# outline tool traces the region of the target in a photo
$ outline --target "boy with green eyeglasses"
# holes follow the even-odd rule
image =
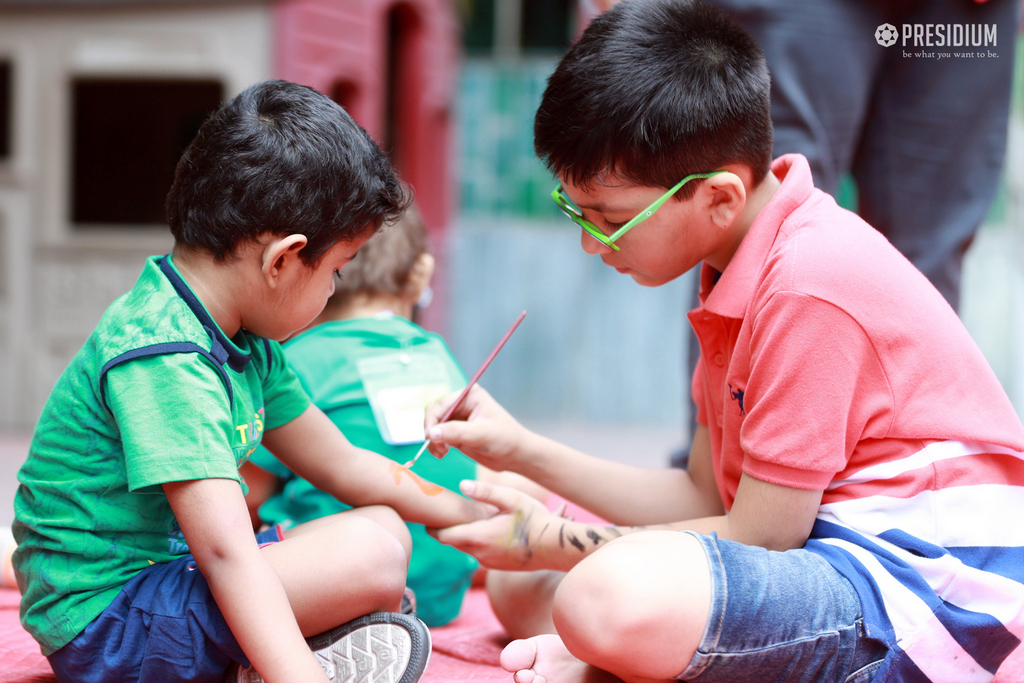
[[[478,386],[449,423],[437,423],[454,396],[428,410],[428,437],[437,456],[451,445],[491,469],[516,471],[613,523],[588,524],[558,517],[516,492],[479,482],[463,485],[464,494],[499,507],[503,515],[438,531],[438,538],[473,553],[486,567],[515,571],[491,574],[494,601],[520,606],[503,621],[515,638],[500,659],[517,683],[567,683],[604,680],[785,681],[989,681],[1024,636],[1024,526],[1005,522],[1024,517],[1024,428],[996,378],[955,314],[931,284],[875,230],[813,186],[807,160],[794,154],[771,161],[768,71],[758,45],[721,12],[688,0],[625,0],[595,20],[561,61],[549,81],[535,120],[535,148],[560,180],[554,199],[581,228],[582,249],[646,286],[666,284],[701,262],[701,305],[688,315],[702,347],[692,386],[699,416],[689,470],[637,468],[595,459],[524,429]]]

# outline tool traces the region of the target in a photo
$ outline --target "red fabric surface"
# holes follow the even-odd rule
[[[498,656],[507,639],[490,609],[483,589],[474,589],[466,596],[461,616],[445,627],[432,629],[433,652],[426,675],[421,679],[422,683],[444,683],[458,681],[489,683],[498,681],[509,683],[512,677],[498,667]],[[34,640],[22,629],[18,617],[19,594],[13,590],[0,588],[0,683],[56,683],[56,679]]]
[[[474,588],[467,596],[460,616],[448,626],[432,629],[433,650],[429,666],[421,683],[512,683],[511,675],[499,668],[498,659],[501,650],[508,640],[493,614],[482,589]],[[18,594],[14,590],[0,589],[0,683],[55,683],[56,679],[32,638],[22,629],[18,620]],[[1017,649],[1003,665],[993,683],[1024,683],[1024,647]]]

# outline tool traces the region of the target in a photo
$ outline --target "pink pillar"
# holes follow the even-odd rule
[[[453,103],[458,61],[458,24],[448,0],[279,0],[274,7],[274,77],[309,85],[335,98],[387,150],[403,178],[414,188],[439,263],[434,304],[424,312],[424,326],[444,333],[447,304],[447,230],[456,204],[452,148]]]

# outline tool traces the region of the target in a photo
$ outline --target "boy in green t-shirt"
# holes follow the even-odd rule
[[[379,455],[353,447],[306,395],[277,343],[311,323],[333,291],[335,275],[382,224],[399,218],[409,202],[381,150],[341,108],[311,88],[273,80],[246,90],[210,117],[180,160],[166,205],[175,242],[173,254],[149,259],[134,289],[114,302],[56,385],[40,417],[15,499],[16,574],[23,596],[22,623],[37,640],[61,681],[220,681],[235,661],[242,681],[345,680],[351,671],[373,667],[372,678],[411,683],[424,671],[430,637],[422,623],[397,611],[404,591],[410,539],[401,517],[433,528],[482,518],[489,508],[423,483]],[[238,469],[262,442],[293,471],[357,508],[290,530],[273,529],[254,539]]]

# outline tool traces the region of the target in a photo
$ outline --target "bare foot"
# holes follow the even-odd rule
[[[514,674],[515,683],[613,683],[621,680],[576,658],[567,649],[558,635],[546,634],[527,639],[513,641],[503,649],[500,658],[502,668]]]

